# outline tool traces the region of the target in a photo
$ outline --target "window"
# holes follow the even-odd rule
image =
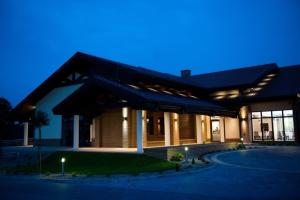
[[[291,110],[284,110],[283,113],[284,116],[293,116],[293,111]]]
[[[261,117],[260,112],[252,112],[252,118],[260,118]]]
[[[273,118],[274,117],[281,117],[282,115],[282,111],[272,111]]]
[[[252,121],[253,141],[294,141],[294,129],[293,114],[293,110],[277,110],[273,111],[251,112]]]
[[[285,136],[285,140],[288,141],[294,141],[294,127],[293,118],[291,117],[285,117],[284,120],[284,124]]]

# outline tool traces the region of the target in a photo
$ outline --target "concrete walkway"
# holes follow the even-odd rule
[[[291,146],[287,147],[279,146],[281,147],[269,147],[247,150],[223,152],[205,156],[213,163],[209,167],[194,171],[193,173],[181,173],[164,176],[159,176],[143,178],[139,176],[135,178],[116,178],[112,177],[104,179],[99,179],[92,177],[82,182],[56,182],[36,179],[28,181],[27,178],[9,177],[0,177],[6,184],[0,184],[0,191],[2,196],[7,197],[22,197],[22,193],[29,198],[37,199],[46,197],[43,195],[51,190],[53,192],[46,195],[48,199],[56,198],[57,193],[61,199],[69,198],[82,199],[87,197],[92,198],[96,198],[107,199],[195,199],[290,199],[300,199],[300,147]]]

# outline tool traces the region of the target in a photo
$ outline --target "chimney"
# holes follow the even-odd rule
[[[183,70],[181,70],[181,77],[183,78],[187,78],[191,76],[191,70],[187,69]]]

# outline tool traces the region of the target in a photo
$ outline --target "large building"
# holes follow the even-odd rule
[[[299,141],[300,119],[300,65],[284,67],[278,67],[275,63],[198,75],[192,75],[190,70],[182,70],[181,76],[177,76],[128,65],[80,53],[76,53],[52,75],[22,101],[14,109],[24,124],[24,138],[27,139],[31,125],[30,120],[36,111],[43,111],[47,113],[50,119],[50,124],[42,128],[43,138],[42,142],[44,145],[69,146],[75,149],[82,147],[113,148],[137,148],[137,152],[143,152],[143,148],[189,144],[198,144],[214,142],[240,141],[242,137],[244,142],[279,141]]]

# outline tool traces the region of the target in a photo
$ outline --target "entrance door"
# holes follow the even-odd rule
[[[212,140],[214,142],[220,142],[220,120],[212,120],[211,123],[212,130],[211,128]]]

